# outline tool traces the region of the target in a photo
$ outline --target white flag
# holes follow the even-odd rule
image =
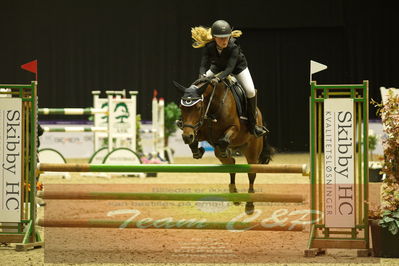
[[[327,66],[325,65],[312,60],[310,62],[310,83],[312,80],[312,74],[319,72],[323,70],[327,69]]]

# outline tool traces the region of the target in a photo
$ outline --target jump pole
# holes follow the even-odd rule
[[[98,108],[41,108],[37,111],[39,115],[84,115],[103,114],[108,114],[108,111]]]
[[[250,222],[246,223],[242,222],[206,222],[198,221],[192,222],[188,221],[182,222],[181,221],[171,222],[156,220],[150,223],[148,221],[142,222],[143,220],[127,222],[123,220],[105,220],[93,219],[79,220],[43,219],[39,219],[37,225],[44,227],[59,227],[82,228],[119,228],[121,229],[125,228],[148,229],[189,229],[212,230],[236,230],[244,231],[248,230],[257,231],[303,231],[304,229],[303,225],[299,224],[286,223],[285,225],[281,226],[267,227],[269,226],[263,226],[259,223]]]
[[[299,174],[306,175],[307,173],[307,164],[276,164],[272,165],[254,164],[240,164],[230,165],[208,164],[197,164],[193,165],[185,164],[175,164],[171,165],[163,164],[151,164],[129,165],[112,165],[90,164],[57,164],[39,163],[37,167],[39,171],[64,172],[136,172],[149,173],[158,172],[181,173],[281,173]]]
[[[44,126],[42,127],[44,132],[107,132],[108,129],[105,127],[63,127],[59,128],[51,127],[46,127]]]
[[[99,192],[75,191],[71,192],[57,191],[38,191],[38,198],[53,200],[132,200],[167,201],[165,200],[174,201],[215,201],[248,202],[283,202],[300,203],[305,201],[305,197],[303,195],[283,194],[249,193],[143,193],[121,192]]]

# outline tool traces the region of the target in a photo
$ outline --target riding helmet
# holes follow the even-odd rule
[[[231,35],[232,29],[228,22],[227,22],[223,20],[218,20],[214,22],[211,28],[211,32],[212,36],[221,38],[228,37]]]

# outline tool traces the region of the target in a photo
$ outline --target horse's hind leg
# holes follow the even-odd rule
[[[230,177],[229,192],[232,193],[236,193],[238,192],[236,187],[235,180],[236,173],[230,173]],[[218,158],[222,163],[223,164],[235,164],[235,159],[232,157],[226,158],[222,157],[218,157]],[[240,202],[234,202],[234,205],[240,205]]]
[[[250,164],[254,164],[258,163],[259,159],[259,156],[262,150],[263,144],[263,139],[261,138],[257,138],[256,141],[251,142],[248,146],[244,152],[244,154],[249,165]],[[248,173],[249,184],[248,193],[255,193],[254,187],[254,183],[256,178],[256,173]],[[245,207],[245,211],[247,215],[249,215],[253,214],[254,210],[254,203],[252,202],[247,202]]]
[[[249,182],[249,186],[248,193],[255,193],[254,186],[254,182],[256,177],[256,173],[248,173]],[[247,202],[245,207],[245,211],[247,215],[250,215],[254,213],[254,203],[252,202]]]

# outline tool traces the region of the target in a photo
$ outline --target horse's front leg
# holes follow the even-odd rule
[[[193,154],[193,158],[196,159],[201,159],[205,151],[206,150],[202,147],[198,147],[198,140],[195,140],[193,143],[189,144],[189,146]]]
[[[217,145],[219,149],[219,154],[216,156],[223,158],[227,158],[231,157],[231,152],[228,148],[229,144],[230,146],[231,141],[238,133],[239,129],[238,127],[234,125],[235,126],[230,126],[224,133],[223,137],[217,140]]]

